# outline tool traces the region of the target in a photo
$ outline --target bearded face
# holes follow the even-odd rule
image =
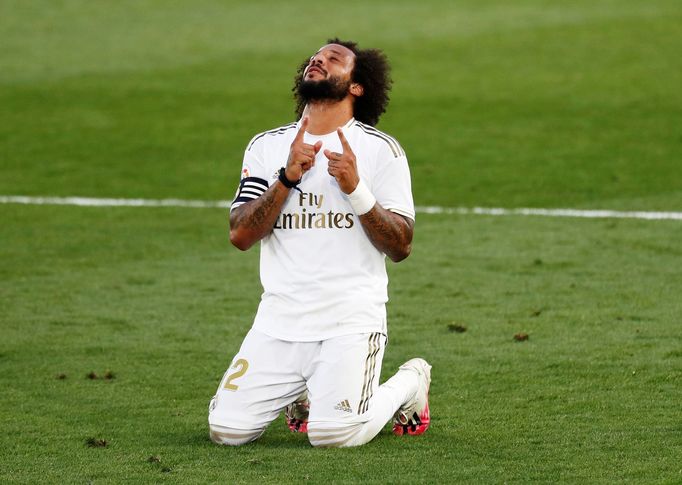
[[[331,76],[327,79],[319,80],[302,80],[298,86],[298,93],[305,102],[316,101],[341,101],[347,96],[351,83],[350,79],[345,81],[335,76]]]

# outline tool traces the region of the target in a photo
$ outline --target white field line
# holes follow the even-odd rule
[[[557,217],[598,218],[615,218],[634,219],[657,220],[682,220],[682,212],[656,212],[634,211],[596,210],[587,210],[560,208],[549,209],[547,208],[485,208],[481,207],[465,208],[449,208],[434,206],[416,207],[418,213],[438,214],[486,215],[497,216],[534,216]]]
[[[416,212],[426,214],[482,215],[497,216],[535,216],[558,217],[597,218],[614,218],[656,220],[682,220],[682,212],[655,212],[633,211],[597,210],[585,210],[561,208],[550,209],[546,208],[509,208],[459,207],[455,208],[435,206],[416,206]],[[0,204],[57,205],[62,205],[96,207],[168,207],[191,208],[229,208],[231,200],[214,201],[202,200],[168,199],[140,199],[65,197],[0,196]]]
[[[96,207],[169,207],[192,208],[229,208],[232,201],[212,201],[196,200],[174,199],[143,199],[101,198],[71,197],[43,197],[21,196],[0,196],[0,204],[7,204],[48,205],[62,205]]]

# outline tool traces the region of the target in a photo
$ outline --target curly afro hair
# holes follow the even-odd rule
[[[392,84],[392,80],[390,76],[390,66],[386,57],[383,52],[377,49],[359,49],[357,43],[350,41],[343,41],[337,38],[327,40],[327,44],[338,44],[350,49],[355,55],[355,63],[351,77],[352,82],[360,84],[363,88],[363,95],[355,99],[353,109],[355,119],[370,126],[375,126],[378,122],[380,117],[386,110],[389,100],[389,94]],[[293,89],[296,102],[296,114],[299,119],[302,115],[306,102],[298,93],[299,86],[303,79],[303,73],[309,62],[307,58],[298,69]]]

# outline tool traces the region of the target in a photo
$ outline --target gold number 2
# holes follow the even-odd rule
[[[239,388],[237,385],[232,383],[232,381],[244,375],[246,372],[249,366],[248,362],[244,359],[238,359],[231,367],[231,369],[238,369],[232,373],[228,376],[223,388],[228,390],[235,391]]]

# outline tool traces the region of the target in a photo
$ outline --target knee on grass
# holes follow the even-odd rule
[[[359,446],[366,443],[371,440],[374,436],[365,436],[363,424],[359,423],[350,424],[342,426],[330,426],[324,423],[315,424],[308,422],[308,437],[312,446],[333,448]]]
[[[247,430],[238,429],[214,425],[210,425],[209,428],[211,440],[216,444],[234,446],[242,445],[256,440],[262,435],[265,429]]]

